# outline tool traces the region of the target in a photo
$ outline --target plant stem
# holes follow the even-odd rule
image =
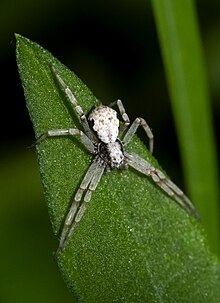
[[[207,82],[203,59],[202,49],[193,1],[189,0],[180,1],[172,0],[152,0],[153,7],[167,76],[175,122],[176,126],[186,183],[190,197],[197,206],[201,215],[202,221],[207,233],[212,250],[220,255],[220,240],[218,218],[219,211],[218,207],[219,195],[217,164],[217,160],[214,140],[212,120],[209,95],[207,87]]]

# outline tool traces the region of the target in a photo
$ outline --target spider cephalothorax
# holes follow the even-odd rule
[[[96,158],[98,161],[100,158],[101,163],[106,166],[105,170],[109,172],[111,169],[115,168],[119,168],[123,169],[127,167],[127,162],[125,157],[122,143],[118,140],[114,141],[116,142],[108,143],[99,143],[98,145],[98,149],[97,153]]]
[[[80,119],[84,132],[76,128],[49,130],[38,138],[37,144],[48,137],[63,136],[78,136],[85,147],[90,153],[95,156],[83,179],[75,195],[74,200],[67,215],[61,235],[58,252],[62,250],[66,245],[71,237],[83,215],[91,199],[92,193],[96,188],[104,172],[109,171],[114,168],[121,169],[131,167],[145,175],[151,177],[154,182],[168,195],[188,212],[193,214],[198,217],[196,210],[191,202],[185,194],[169,179],[158,169],[152,166],[149,162],[137,155],[127,151],[126,146],[131,140],[136,132],[138,127],[142,126],[149,139],[149,149],[152,154],[153,150],[153,135],[149,127],[143,118],[136,118],[134,122],[130,125],[130,121],[122,103],[120,99],[116,101],[122,119],[125,132],[123,132],[121,140],[119,140],[120,131],[119,122],[116,111],[110,107],[101,105],[92,110],[87,119],[81,107],[78,103],[75,97],[69,88],[65,83],[52,64],[52,70]]]

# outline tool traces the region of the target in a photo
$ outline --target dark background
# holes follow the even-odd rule
[[[18,33],[40,44],[76,73],[89,87],[102,103],[107,104],[118,98],[122,99],[131,120],[138,116],[144,117],[152,128],[155,136],[155,156],[169,174],[180,186],[184,187],[177,143],[164,71],[151,5],[149,0],[127,1],[72,0],[56,1],[0,0],[0,62],[1,94],[0,125],[1,129],[0,172],[0,233],[1,239],[0,292],[0,301],[4,303],[17,302],[71,302],[71,297],[66,290],[52,257],[52,253],[57,244],[52,234],[43,197],[34,150],[27,150],[26,147],[34,141],[32,127],[25,104],[23,93],[16,65],[14,32]],[[220,1],[197,1],[197,8],[211,95],[216,135],[219,147],[220,83]]]

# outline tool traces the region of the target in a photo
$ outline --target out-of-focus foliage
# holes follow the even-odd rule
[[[203,48],[200,39],[200,35],[197,23],[197,17],[195,8],[192,0],[185,0],[184,2],[172,0],[152,0],[161,46],[167,78],[172,104],[173,113],[184,170],[185,180],[190,197],[197,207],[201,216],[203,224],[207,233],[209,242],[213,251],[220,256],[220,249],[219,198],[220,200],[217,160],[212,117],[210,97],[208,89],[206,71],[204,67]]]
[[[16,148],[14,151],[7,154],[1,154],[0,171],[0,182],[1,186],[0,197],[0,235],[1,243],[0,298],[1,302],[18,302],[16,303],[31,302],[35,303],[42,302],[74,302],[72,297],[68,292],[61,278],[53,256],[53,252],[58,244],[55,240],[50,231],[50,226],[47,213],[45,211],[45,204],[42,193],[37,162],[35,152],[28,150],[23,150]]]

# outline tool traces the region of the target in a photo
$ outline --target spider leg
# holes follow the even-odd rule
[[[72,128],[68,129],[62,129],[50,130],[40,136],[36,141],[31,147],[37,144],[38,144],[47,138],[51,137],[66,136],[79,136],[80,139],[82,143],[90,153],[94,154],[95,152],[94,144],[93,143],[88,136],[78,129]]]
[[[123,124],[121,129],[120,130],[122,133],[130,124],[130,120],[126,112],[122,102],[119,98],[117,101],[115,101],[108,106],[112,107],[116,104],[120,113],[121,116],[124,122],[124,124]]]
[[[150,128],[146,122],[143,118],[136,118],[134,122],[133,122],[128,130],[125,135],[122,141],[124,146],[128,144],[131,140],[135,134],[139,126],[142,126],[149,139],[149,148],[151,155],[153,152],[153,134]]]
[[[64,249],[66,245],[70,239],[82,217],[87,208],[88,204],[91,199],[92,193],[96,188],[101,178],[105,168],[105,166],[101,166],[95,160],[90,166],[80,185],[80,186],[75,195],[74,200],[69,211],[65,220],[64,226],[61,235],[58,249],[57,254]],[[82,197],[85,191],[86,192],[82,202]]]
[[[59,82],[65,93],[72,105],[80,119],[83,126],[86,134],[90,139],[90,140],[95,141],[95,137],[90,128],[85,114],[83,110],[79,104],[78,104],[77,100],[72,92],[61,77],[56,69],[52,63],[51,65],[52,71],[53,71],[56,77]]]
[[[187,196],[183,193],[181,189],[169,179],[165,176],[163,172],[153,166],[148,162],[142,158],[135,154],[130,154],[132,153],[125,152],[126,157],[129,165],[138,171],[152,178],[153,181],[169,196],[174,200],[184,209],[189,213],[193,214],[197,219],[200,219],[196,209],[195,208],[192,203]]]
[[[116,102],[121,116],[124,122],[125,127],[128,127],[130,124],[130,120],[126,112],[122,102],[119,98]]]

